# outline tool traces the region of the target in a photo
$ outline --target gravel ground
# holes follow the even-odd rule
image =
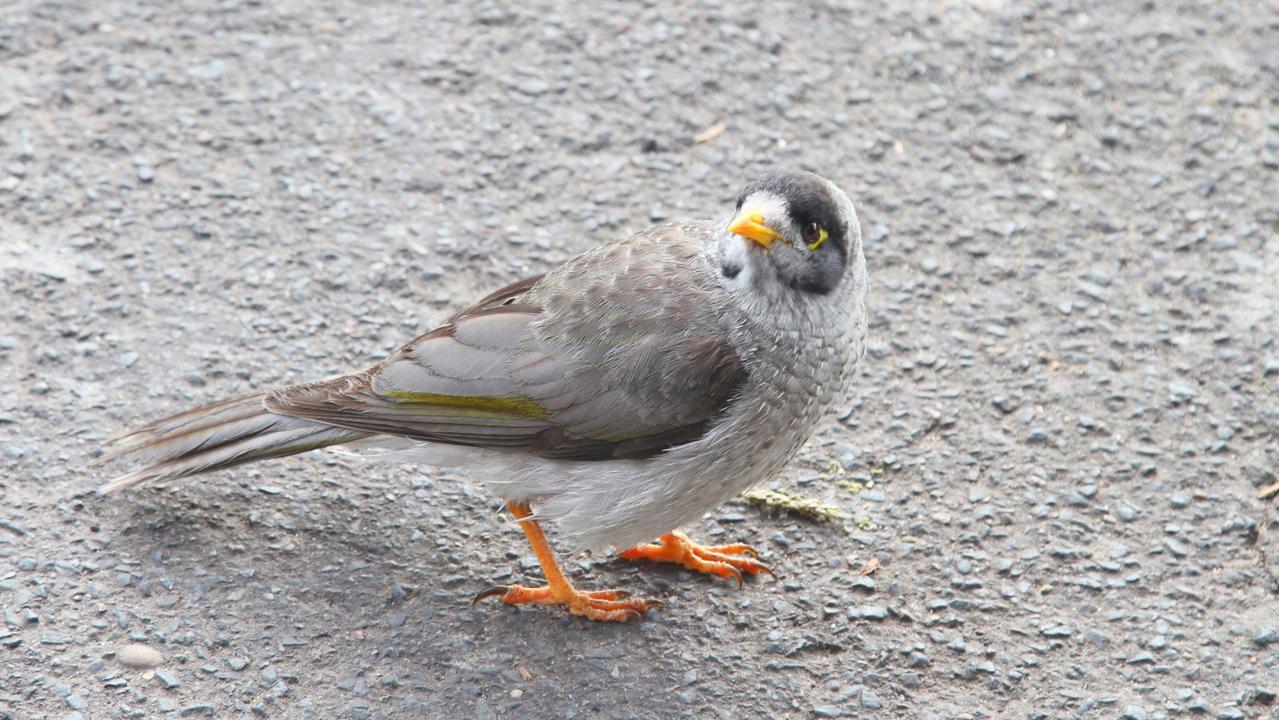
[[[843,3],[458,3],[10,1],[0,3],[0,561],[0,718],[198,718],[717,717],[1052,718],[1279,717],[1279,506],[1264,490],[1279,480],[1279,80],[1279,7],[1272,2],[898,2],[856,8]],[[569,563],[582,584],[625,587],[669,602],[640,625],[591,624],[559,612],[468,603],[491,582],[537,581],[537,564],[478,479],[427,467],[386,467],[330,454],[309,455],[101,499],[90,493],[103,475],[86,467],[107,434],[195,403],[361,367],[496,285],[548,268],[590,245],[660,221],[723,216],[742,181],[767,167],[809,167],[839,181],[861,205],[872,281],[872,345],[855,389],[774,486],[841,507],[846,517],[823,524],[734,502],[689,529],[699,538],[755,542],[779,576],[735,586],[675,569],[585,556]]]

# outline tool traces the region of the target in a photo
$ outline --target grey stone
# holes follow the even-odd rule
[[[868,605],[863,605],[856,609],[856,617],[868,620],[878,621],[886,619],[888,614],[886,608],[882,606]],[[852,608],[850,610],[850,617],[854,616]]]
[[[1190,554],[1191,548],[1184,543],[1174,538],[1169,537],[1164,539],[1164,544],[1172,554],[1178,557],[1184,557]]]

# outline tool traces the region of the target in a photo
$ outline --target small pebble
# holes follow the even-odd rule
[[[158,666],[164,662],[164,655],[159,651],[143,644],[131,644],[123,647],[116,653],[116,659],[122,664],[128,667],[144,669]]]
[[[170,671],[164,670],[157,670],[155,673],[155,678],[167,689],[172,689],[178,687],[179,683],[176,677]]]

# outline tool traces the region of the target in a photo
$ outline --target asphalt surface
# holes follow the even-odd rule
[[[7,0],[0,16],[0,717],[25,718],[732,718],[1275,717],[1279,683],[1279,500],[1265,496],[1279,469],[1279,8],[1273,3],[716,3],[117,2]],[[545,269],[594,244],[661,221],[726,216],[737,187],[765,168],[811,168],[841,183],[861,206],[872,285],[871,347],[855,388],[774,486],[840,507],[846,516],[825,524],[733,502],[688,530],[699,539],[754,542],[779,576],[736,586],[668,567],[583,556],[567,564],[582,586],[618,586],[668,601],[639,625],[595,625],[553,610],[469,604],[472,594],[495,582],[538,582],[537,564],[477,478],[427,467],[389,467],[321,453],[101,498],[91,491],[107,474],[87,467],[106,435],[197,403],[359,368],[496,286]]]

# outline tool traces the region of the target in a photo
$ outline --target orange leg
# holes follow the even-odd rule
[[[623,551],[618,555],[625,559],[648,559],[661,562],[672,562],[694,571],[713,574],[736,580],[740,587],[743,583],[742,572],[752,574],[763,572],[773,575],[767,566],[755,559],[758,554],[750,545],[736,544],[716,546],[706,546],[695,544],[682,532],[676,531],[660,537],[659,544],[643,544]]]
[[[571,613],[600,621],[625,621],[641,619],[640,614],[649,608],[662,605],[659,601],[629,598],[629,593],[619,590],[606,590],[585,592],[575,589],[564,575],[546,538],[535,520],[529,519],[531,512],[527,505],[520,503],[508,503],[507,508],[519,521],[541,565],[547,580],[546,587],[529,588],[517,585],[485,589],[475,597],[474,602],[497,595],[503,603],[511,605],[528,604],[565,605]]]

